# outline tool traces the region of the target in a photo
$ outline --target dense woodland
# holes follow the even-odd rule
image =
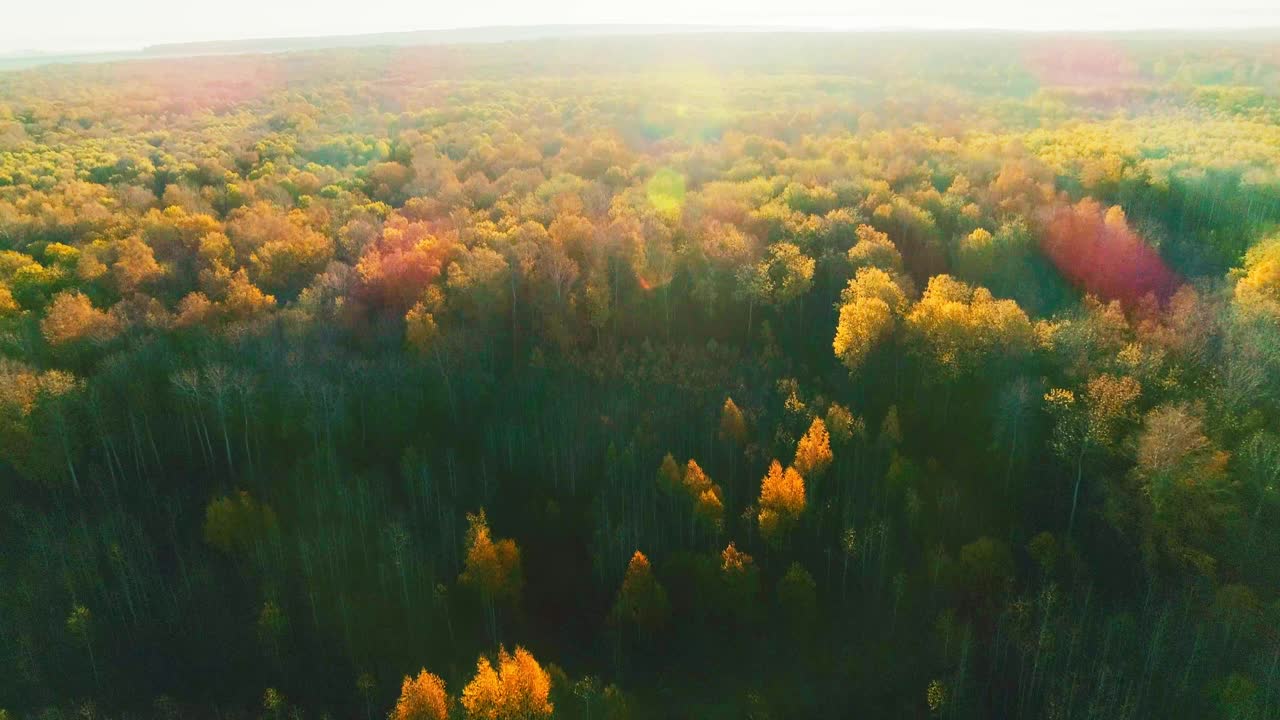
[[[420,48],[378,48],[57,66],[0,74],[0,708],[4,719],[39,718],[469,718],[1280,718],[1280,38],[1273,34],[1060,36],[878,34],[602,38]]]

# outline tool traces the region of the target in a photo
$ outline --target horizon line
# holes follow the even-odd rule
[[[651,36],[706,33],[734,34],[738,33],[783,34],[795,33],[842,34],[911,32],[947,34],[986,33],[1040,35],[1063,34],[1113,34],[1180,33],[1202,35],[1213,33],[1263,34],[1280,31],[1280,14],[1280,10],[1273,13],[1246,13],[1251,16],[1261,14],[1265,19],[1262,23],[1242,24],[1237,23],[1157,24],[1107,24],[1048,27],[1023,24],[965,23],[946,18],[925,18],[915,22],[860,24],[845,18],[843,24],[738,23],[688,22],[562,22],[531,24],[500,24],[470,25],[349,33],[266,34],[258,36],[233,36],[218,38],[142,42],[138,44],[61,46],[48,48],[26,48],[0,51],[0,60],[13,60],[104,55],[146,54],[189,47],[246,45],[256,43],[289,42],[357,41],[363,38],[400,37],[434,33],[444,34],[490,31],[587,30],[634,31],[638,34]],[[455,43],[443,42],[422,44],[484,44],[555,39],[551,37],[502,38],[495,41],[462,40]],[[564,39],[587,39],[588,34]],[[376,47],[379,43],[371,42],[367,47]]]

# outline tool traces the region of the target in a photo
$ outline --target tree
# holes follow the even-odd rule
[[[486,322],[492,317],[494,308],[507,307],[510,302],[508,297],[511,269],[506,258],[500,253],[486,245],[478,245],[460,252],[460,257],[449,265],[446,272],[450,306],[455,306],[469,322]]]
[[[1233,272],[1236,278],[1234,293],[1235,304],[1246,316],[1280,318],[1280,235],[1262,241],[1248,250],[1244,258],[1243,267]]]
[[[280,691],[273,687],[268,687],[265,691],[263,697],[263,709],[267,711],[271,717],[277,720],[283,715],[287,708],[287,702],[285,697]]]
[[[444,681],[438,676],[428,672],[424,667],[416,677],[404,676],[400,695],[390,716],[391,720],[449,720],[452,700],[447,694]]]
[[[847,443],[856,436],[861,437],[865,432],[865,424],[861,418],[853,415],[848,408],[838,403],[832,403],[828,408],[825,419],[825,423],[830,432],[831,437],[841,444]]]
[[[407,344],[419,353],[424,354],[433,349],[439,330],[434,314],[428,311],[423,303],[419,302],[412,307],[405,316],[405,331]]]
[[[695,499],[703,492],[712,488],[713,484],[710,478],[696,461],[691,458],[687,463],[684,471],[682,475],[682,482],[685,489],[688,494]]]
[[[92,629],[92,615],[89,609],[83,605],[76,604],[66,621],[66,627],[72,635],[78,637],[85,647],[90,663],[95,685],[98,685],[98,671],[93,650]]]
[[[15,299],[9,287],[0,281],[0,321],[13,316],[20,314],[21,308]]]
[[[778,601],[787,622],[795,632],[802,633],[811,628],[817,617],[817,603],[816,584],[811,574],[797,562],[793,562],[778,583],[777,588]]]
[[[637,550],[631,558],[622,584],[616,597],[612,612],[614,619],[636,625],[637,633],[652,634],[665,625],[671,612],[666,592],[654,575],[648,559],[643,553]]]
[[[667,453],[664,457],[657,474],[657,478],[659,489],[668,494],[673,493],[682,485],[683,476],[680,468],[678,464],[671,453]]]
[[[1243,497],[1252,505],[1249,522],[1249,541],[1253,540],[1260,527],[1265,508],[1272,504],[1280,504],[1280,435],[1260,429],[1244,441],[1239,451],[1241,488]]]
[[[498,654],[498,666],[496,670],[488,658],[481,656],[477,661],[477,673],[463,690],[462,704],[470,720],[531,720],[551,717],[554,707],[549,697],[551,686],[550,676],[527,650],[518,646],[513,654],[501,648]]]
[[[930,712],[935,714],[940,712],[946,703],[946,692],[945,687],[938,679],[931,680],[926,690],[926,702]]]
[[[394,213],[385,222],[380,235],[367,249],[356,264],[355,271],[357,284],[350,294],[365,303],[368,309],[401,315],[422,298],[427,288],[436,282],[444,270],[446,261],[456,245],[452,236],[437,233],[435,227],[427,222],[411,219],[400,213]]]
[[[1137,437],[1135,475],[1141,491],[1139,498],[1150,503],[1150,518],[1143,531],[1149,561],[1154,565],[1161,561],[1176,570],[1188,567],[1211,577],[1216,564],[1212,553],[1222,544],[1218,535],[1228,517],[1236,511],[1230,478],[1227,473],[1227,454],[1215,448],[1204,433],[1201,419],[1188,404],[1161,405],[1147,413]]]
[[[1075,205],[1057,208],[1048,221],[1042,246],[1047,256],[1067,279],[1088,292],[1107,300],[1119,300],[1126,304],[1132,304],[1148,294],[1153,294],[1162,299],[1169,297],[1176,288],[1177,278],[1166,266],[1158,253],[1129,228],[1124,212],[1116,205],[1104,211],[1098,202],[1086,197]]]
[[[1032,232],[1023,218],[1010,218],[1000,224],[994,233],[982,228],[977,228],[961,239],[956,254],[955,273],[966,281],[990,289],[994,296],[1012,299],[1029,311],[1043,308],[1049,292],[1054,289],[1054,283],[1047,280],[1041,269],[1043,255],[1038,251]]]
[[[797,521],[804,510],[806,501],[804,479],[794,467],[789,467],[784,471],[780,463],[775,459],[762,481],[757,519],[761,535],[771,542],[778,542]]]
[[[276,304],[276,297],[263,292],[250,281],[246,272],[242,269],[231,275],[230,280],[225,292],[224,305],[228,314],[234,319],[247,319],[274,308]]]
[[[855,229],[857,241],[850,249],[847,254],[848,261],[856,272],[864,268],[877,268],[891,274],[900,274],[903,269],[902,257],[895,245],[891,242],[887,234],[879,231],[870,225],[862,224]]]
[[[699,492],[695,498],[694,514],[699,518],[717,534],[723,527],[724,505],[719,485],[713,485]]]
[[[1072,391],[1056,387],[1045,394],[1044,399],[1050,412],[1056,419],[1052,442],[1053,450],[1064,459],[1071,460],[1075,466],[1075,477],[1068,526],[1068,535],[1073,527],[1082,479],[1085,459],[1093,450],[1110,448],[1117,439],[1117,433],[1126,420],[1132,417],[1132,407],[1141,394],[1141,384],[1131,377],[1102,374],[1091,379],[1087,384],[1083,398],[1078,399]]]
[[[984,536],[960,548],[958,579],[967,602],[977,617],[987,619],[992,618],[1004,594],[1010,589],[1014,576],[1014,564],[1012,554],[1003,542]]]
[[[41,330],[46,340],[55,347],[78,341],[84,341],[97,344],[109,342],[120,332],[120,323],[109,314],[94,307],[88,297],[78,291],[65,291],[55,296],[41,323]]]
[[[232,495],[216,498],[206,507],[203,531],[205,540],[210,545],[225,553],[249,551],[255,544],[264,540],[266,535],[276,528],[276,515],[269,505],[259,503],[246,491],[240,491]]]
[[[966,375],[996,360],[1017,360],[1031,351],[1034,331],[1028,318],[1015,301],[994,299],[986,288],[974,288],[945,274],[932,277],[921,299],[906,317],[906,324],[923,353],[950,378]]]
[[[722,606],[731,616],[740,621],[752,618],[757,611],[760,592],[759,570],[755,564],[752,556],[737,549],[735,543],[731,541],[721,553],[720,578],[726,595]]]
[[[747,428],[745,419],[741,411],[731,398],[726,398],[721,414],[720,423],[720,436],[724,439],[729,440],[740,446],[745,444],[747,437]]]
[[[468,528],[464,571],[459,576],[460,582],[475,589],[480,596],[487,610],[490,634],[496,638],[497,632],[496,603],[501,602],[518,603],[523,584],[520,551],[513,540],[505,539],[494,542],[483,507],[477,514],[467,513]]]
[[[906,306],[906,295],[897,282],[886,272],[876,267],[861,268],[842,293],[836,332],[833,342],[834,353],[849,370],[853,371],[859,368],[873,348],[893,331],[895,320]]]
[[[294,296],[324,269],[333,256],[333,244],[330,239],[308,228],[288,239],[268,241],[253,252],[250,258],[250,268],[256,283],[268,291],[290,297]]]
[[[511,539],[492,540],[485,510],[481,509],[478,514],[467,514],[468,528],[465,568],[459,578],[463,583],[474,587],[487,597],[514,600],[518,599],[523,580],[520,565],[520,551]]]
[[[717,531],[723,526],[723,494],[719,485],[714,483],[694,459],[689,459],[683,475],[683,487],[694,503],[694,515]]]
[[[992,274],[997,263],[1002,263],[1006,259],[996,257],[992,233],[984,228],[977,228],[960,240],[957,256],[957,270],[961,276],[979,281],[988,277]]]
[[[117,291],[124,295],[128,295],[138,290],[141,286],[163,274],[163,269],[155,258],[151,247],[137,237],[131,237],[120,241],[116,247],[117,258],[111,268]]]
[[[234,211],[227,223],[227,233],[238,261],[249,268],[254,283],[273,293],[292,297],[326,266],[333,255],[333,241],[309,226],[305,215],[298,211],[286,212],[264,201],[259,201]]]
[[[407,345],[421,355],[431,354],[434,358],[443,380],[451,414],[456,415],[456,405],[450,373],[439,343],[440,330],[433,312],[429,311],[428,307],[436,307],[439,303],[418,301],[405,315],[405,337]],[[433,294],[428,292],[429,297]]]
[[[778,242],[769,247],[769,257],[759,265],[759,273],[768,278],[769,298],[774,305],[781,307],[789,304],[807,293],[811,286],[815,268],[815,260],[803,254],[797,245],[786,242]]]
[[[793,463],[795,470],[803,477],[812,479],[820,477],[830,465],[833,459],[827,427],[822,418],[815,417],[806,433],[798,442]]]
[[[268,600],[263,603],[259,613],[256,625],[257,633],[268,655],[277,662],[280,658],[281,642],[289,621],[275,602]]]

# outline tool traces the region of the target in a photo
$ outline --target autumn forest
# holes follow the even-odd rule
[[[549,39],[490,44],[355,48],[54,65],[0,72],[0,668],[0,719],[455,720],[690,718],[1280,718],[1280,34],[1244,32],[1027,35],[1013,33],[725,34]]]

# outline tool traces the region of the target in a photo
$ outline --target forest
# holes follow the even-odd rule
[[[0,72],[0,668],[2,720],[335,720],[730,718],[1280,718],[1280,36],[1277,32],[1104,34],[932,33],[721,34],[525,40],[495,44],[352,48],[56,65]]]

